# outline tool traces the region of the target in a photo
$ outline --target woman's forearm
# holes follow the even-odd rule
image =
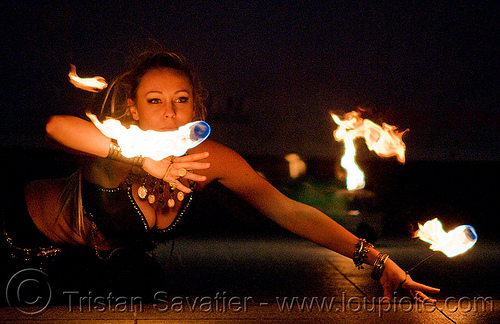
[[[329,217],[315,208],[300,203],[294,202],[301,206],[295,209],[296,211],[287,217],[277,220],[280,225],[300,236],[343,255],[347,257],[352,258],[356,249],[356,245],[360,239]],[[379,252],[372,247],[367,254],[365,259],[366,263],[372,265],[375,261]]]
[[[105,157],[108,155],[110,143],[110,139],[102,134],[92,123],[77,117],[71,116],[58,115],[50,117],[46,125],[46,134],[49,138],[66,147],[75,150],[101,157]]]

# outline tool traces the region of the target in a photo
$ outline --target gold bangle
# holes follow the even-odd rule
[[[360,238],[357,244],[356,245],[356,250],[354,253],[353,258],[352,258],[355,265],[358,269],[364,269],[363,265],[366,261],[366,255],[369,251],[370,248],[373,248],[373,244],[369,243],[364,239]]]
[[[387,260],[389,256],[388,254],[380,253],[379,254],[373,266],[373,270],[371,274],[372,279],[379,281],[383,273],[385,267],[385,263]]]

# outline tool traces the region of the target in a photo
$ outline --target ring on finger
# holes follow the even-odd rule
[[[183,177],[187,174],[187,170],[184,168],[180,168],[178,171],[178,175],[179,177]]]
[[[168,182],[171,190],[175,190],[176,188],[176,184],[175,180],[171,180]]]

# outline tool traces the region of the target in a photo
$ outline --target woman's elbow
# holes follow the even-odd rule
[[[48,118],[48,119],[45,126],[45,132],[46,136],[51,137],[56,132],[58,121],[58,117],[60,116],[52,116]]]
[[[64,124],[65,116],[57,115],[56,115],[48,118],[48,119],[45,126],[45,136],[50,139],[57,139],[60,135],[61,134],[63,129],[64,129]]]

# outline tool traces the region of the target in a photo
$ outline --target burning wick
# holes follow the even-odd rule
[[[436,217],[422,225],[419,224],[419,229],[416,234],[421,240],[431,244],[429,248],[435,252],[422,260],[406,272],[408,273],[430,258],[440,252],[442,252],[449,258],[456,256],[465,252],[471,248],[477,242],[477,235],[475,229],[469,225],[461,225],[446,233],[443,229],[442,224]]]
[[[419,224],[419,229],[416,235],[422,240],[431,244],[430,249],[436,251],[440,251],[450,258],[463,253],[470,249],[477,241],[477,235],[473,227],[469,225],[461,225],[450,231],[448,233],[443,230],[442,224],[436,217],[434,219],[426,222],[423,226]]]
[[[106,136],[117,140],[124,156],[128,157],[132,157],[140,155],[151,158],[158,161],[172,155],[177,156],[181,156],[185,154],[187,150],[196,146],[203,142],[209,135],[211,130],[210,126],[204,121],[198,121],[192,122],[178,128],[178,130],[172,131],[159,132],[151,130],[143,131],[137,126],[133,125],[127,128],[121,124],[118,120],[110,118],[101,123],[94,114],[87,113],[87,115],[97,128]]]
[[[364,178],[364,174],[355,161],[356,151],[354,140],[358,137],[364,138],[367,146],[370,150],[375,152],[378,156],[385,157],[397,156],[398,162],[405,163],[405,151],[406,147],[402,140],[402,135],[406,132],[397,132],[396,127],[383,123],[382,127],[367,119],[360,118],[357,112],[353,111],[345,115],[345,120],[341,120],[337,115],[331,113],[332,118],[339,127],[334,131],[335,140],[344,142],[345,152],[341,160],[341,165],[347,172],[346,186],[348,190],[355,190],[364,188],[365,184]]]
[[[75,65],[70,64],[71,70],[68,75],[70,79],[70,83],[71,83],[76,87],[87,91],[94,92],[99,92],[106,88],[108,85],[103,77],[98,76],[91,78],[80,78],[77,74]]]

